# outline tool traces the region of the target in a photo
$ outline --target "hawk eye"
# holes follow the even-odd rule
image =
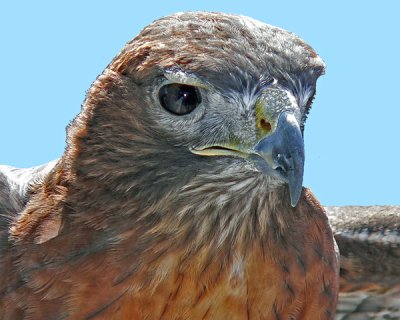
[[[181,84],[173,83],[162,86],[159,92],[159,100],[163,108],[172,113],[176,115],[184,115],[189,113],[193,111],[201,102],[201,96],[198,89],[194,86],[187,85]]]

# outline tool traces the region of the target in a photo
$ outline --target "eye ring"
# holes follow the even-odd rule
[[[175,83],[171,83],[165,85],[160,88],[158,95],[159,100],[162,107],[169,112],[175,115],[185,115],[190,113],[194,110],[200,105],[202,100],[201,95],[198,88],[194,86],[183,84]]]

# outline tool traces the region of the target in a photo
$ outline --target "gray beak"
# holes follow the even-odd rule
[[[288,184],[291,198],[291,204],[294,208],[299,200],[302,189],[305,156],[304,155],[304,143],[302,134],[298,122],[293,114],[288,112],[282,112],[279,116],[275,132],[259,141],[255,147],[254,151],[255,155],[251,157],[255,162],[258,168],[269,175],[273,175],[283,180]]]

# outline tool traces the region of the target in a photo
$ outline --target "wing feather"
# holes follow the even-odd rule
[[[10,166],[0,165],[0,220],[5,220],[10,219],[23,209],[29,198],[29,190],[32,185],[43,180],[54,167],[58,160],[55,160],[48,163],[38,166],[30,168],[15,168]]]
[[[400,206],[348,206],[346,207],[325,207],[327,212],[340,253],[340,290],[339,301],[336,320],[369,319],[400,319]]]

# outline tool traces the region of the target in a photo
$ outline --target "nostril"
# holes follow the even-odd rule
[[[271,123],[267,121],[263,118],[262,118],[259,123],[260,127],[264,132],[265,130],[265,133],[269,133],[271,131],[272,127]]]
[[[279,171],[285,173],[293,169],[291,163],[291,157],[292,156],[288,155],[287,156],[280,153],[277,153],[275,157],[275,161],[277,165],[277,170],[279,167]]]
[[[275,170],[281,174],[282,175],[283,175],[287,172],[286,171],[283,167],[279,166],[275,169]]]

